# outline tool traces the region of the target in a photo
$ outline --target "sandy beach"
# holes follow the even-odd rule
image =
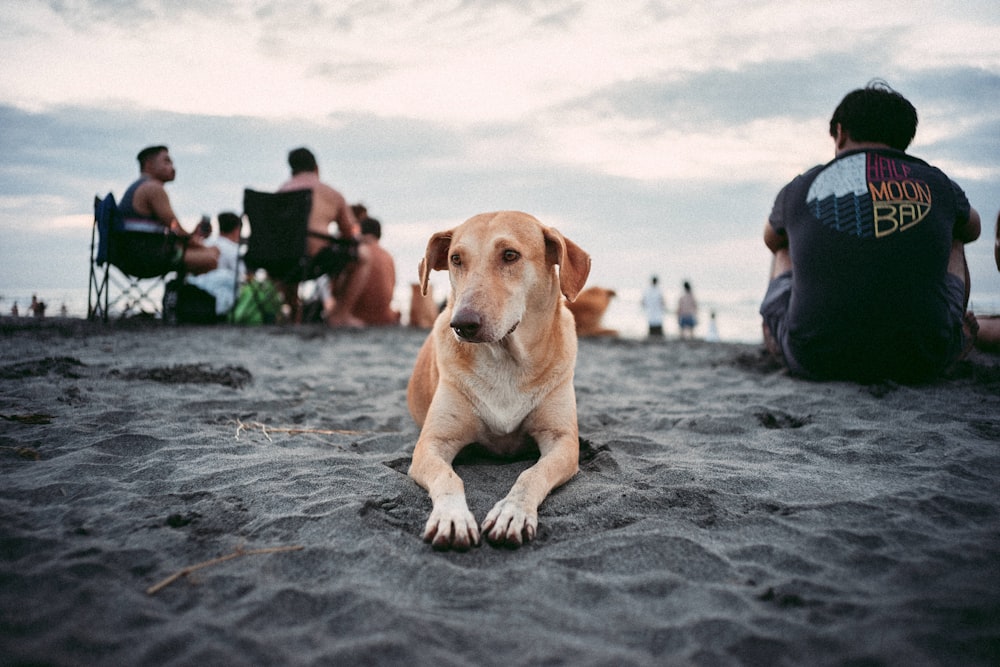
[[[517,551],[484,546],[465,553],[435,552],[420,539],[430,500],[405,474],[417,432],[405,406],[405,386],[424,332],[402,329],[334,332],[323,328],[164,327],[154,321],[93,324],[80,320],[3,318],[0,329],[0,665],[995,665],[1000,663],[1000,357],[977,353],[940,382],[919,386],[812,383],[790,378],[755,345],[601,340],[581,340],[576,379],[582,449],[580,474],[548,498],[540,509],[538,539]],[[458,466],[474,513],[480,519],[530,462],[500,462],[467,455]]]

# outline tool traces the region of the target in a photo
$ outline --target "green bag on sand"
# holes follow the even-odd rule
[[[240,290],[235,304],[231,312],[232,322],[236,324],[250,325],[273,324],[281,313],[282,297],[274,283],[269,280],[252,280],[243,285]]]

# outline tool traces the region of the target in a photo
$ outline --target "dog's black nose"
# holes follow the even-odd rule
[[[481,319],[477,314],[467,311],[463,311],[455,314],[450,324],[451,327],[459,337],[465,340],[473,340],[481,327]]]

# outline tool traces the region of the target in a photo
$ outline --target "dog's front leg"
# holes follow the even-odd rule
[[[437,549],[452,549],[465,550],[480,543],[480,532],[475,518],[468,508],[463,482],[452,466],[453,459],[463,447],[472,441],[472,434],[467,432],[453,419],[434,417],[433,406],[415,447],[409,473],[410,477],[428,492],[432,502],[432,511],[423,533],[423,539]]]
[[[492,508],[483,521],[482,530],[488,540],[493,544],[517,547],[534,538],[537,532],[538,519],[537,512],[539,506],[552,490],[572,478],[578,470],[579,441],[574,412],[573,422],[562,429],[549,429],[534,433],[539,446],[540,458],[535,465],[522,472],[507,495]]]
[[[432,510],[423,533],[423,539],[437,549],[450,549],[465,550],[480,543],[480,534],[475,518],[469,510],[464,491],[464,483],[448,462],[436,456],[426,457],[418,463],[416,453],[409,474],[416,482],[428,491],[432,502]]]

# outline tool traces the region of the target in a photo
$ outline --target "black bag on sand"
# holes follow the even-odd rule
[[[163,299],[163,318],[169,324],[214,324],[220,320],[215,311],[215,297],[196,286],[184,283],[177,279],[173,279],[166,284]]]

